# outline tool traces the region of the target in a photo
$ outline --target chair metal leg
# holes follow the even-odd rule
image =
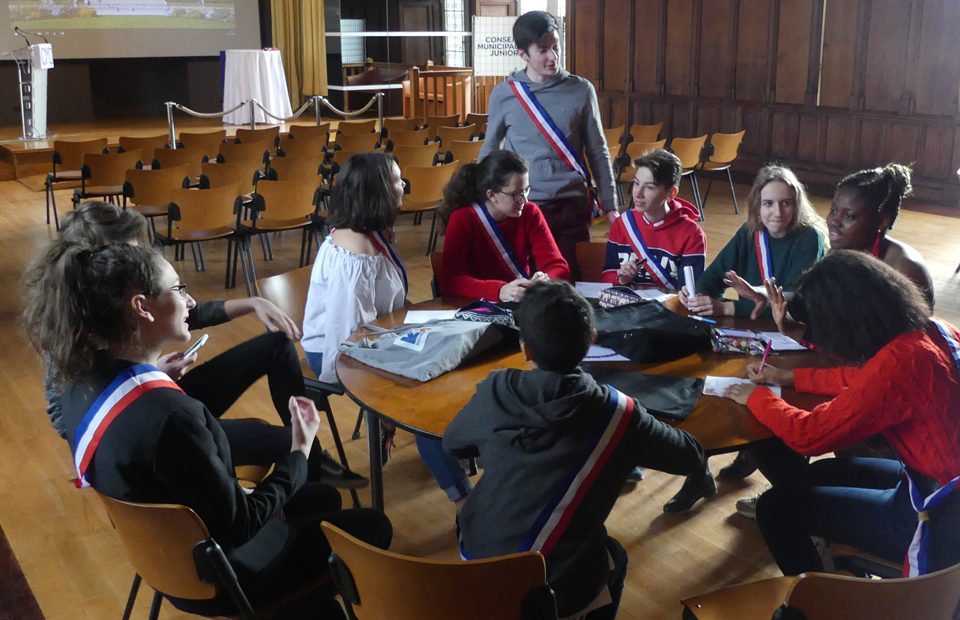
[[[299,267],[305,266],[305,261],[307,249],[308,237],[308,229],[304,228],[302,231],[301,247],[300,254]]]
[[[319,391],[314,399],[315,403],[319,398],[318,408],[325,412],[330,430],[333,437],[339,459],[344,468],[349,469],[349,465],[336,422],[329,400],[328,394]],[[362,507],[357,490],[352,488],[350,491],[355,509]]]
[[[155,592],[150,611],[149,620],[158,620],[158,618],[163,598],[161,592]]]
[[[436,230],[436,210],[434,210],[431,225],[430,233],[428,239],[427,249],[426,256],[429,256],[434,249],[436,245],[439,236]]]
[[[351,436],[352,441],[359,440],[361,436],[361,427],[363,423],[364,417],[364,410],[361,408],[359,412],[354,430]],[[957,268],[960,269],[960,267]]]
[[[707,189],[703,196],[702,201],[704,208],[708,199],[712,186],[713,179],[712,176],[709,180]]]
[[[264,258],[265,261],[269,261],[270,259],[268,252],[267,245],[270,239],[267,239],[265,234],[260,234],[259,237]]]
[[[739,215],[739,209],[736,195],[732,179],[732,175],[729,167],[726,171],[731,191],[731,195],[734,203],[735,209],[735,213]]]
[[[140,585],[142,580],[141,576],[137,573],[134,577],[122,619],[123,620],[129,620],[137,597]]]
[[[700,196],[698,179],[694,173],[690,173],[690,182],[695,205],[699,210],[701,215],[700,219],[705,221],[705,215],[702,201]]]
[[[236,256],[234,239],[228,237],[227,241],[228,243],[226,260],[225,279],[225,289],[231,289],[231,275],[235,281],[235,266]],[[234,268],[231,274],[231,267],[232,261]]]
[[[364,413],[368,435],[368,448],[370,464],[370,477],[371,499],[372,508],[384,512],[383,484],[383,466],[381,448],[381,428],[379,420],[372,412],[365,409]]]
[[[255,266],[250,243],[249,238],[247,238],[244,243],[249,263],[248,268],[249,276],[244,275],[247,279],[246,284],[248,292],[248,296],[255,295],[259,296],[259,291],[257,291]]]
[[[199,262],[195,243],[190,243],[193,259],[195,266],[195,271],[199,272],[201,271],[200,262]]]
[[[203,249],[202,243],[198,242],[196,244],[197,248],[197,252],[199,256],[201,271],[206,271]]]

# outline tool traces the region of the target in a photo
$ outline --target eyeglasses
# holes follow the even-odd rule
[[[181,284],[172,287],[168,290],[174,291],[178,293],[182,299],[186,299],[187,295],[187,284]]]
[[[511,197],[514,201],[519,202],[526,202],[527,198],[533,188],[529,186],[516,192],[511,193],[500,191],[495,192]]]

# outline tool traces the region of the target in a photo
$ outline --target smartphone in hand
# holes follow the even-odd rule
[[[184,358],[189,357],[195,353],[201,348],[205,345],[209,338],[209,334],[203,334],[199,339],[184,352],[183,356]]]

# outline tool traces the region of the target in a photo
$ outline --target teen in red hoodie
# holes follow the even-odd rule
[[[700,216],[695,206],[677,197],[682,168],[679,158],[665,150],[659,149],[635,160],[634,165],[637,171],[633,187],[633,207],[611,225],[602,280],[617,285],[655,286],[676,290],[681,289],[683,268],[688,265],[693,267],[695,279],[705,270],[706,236],[695,220]]]

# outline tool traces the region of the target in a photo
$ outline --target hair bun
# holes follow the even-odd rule
[[[895,163],[888,163],[887,165],[876,170],[882,179],[890,184],[890,188],[894,195],[899,195],[901,199],[911,195],[912,191],[912,171],[911,167],[901,164]]]

